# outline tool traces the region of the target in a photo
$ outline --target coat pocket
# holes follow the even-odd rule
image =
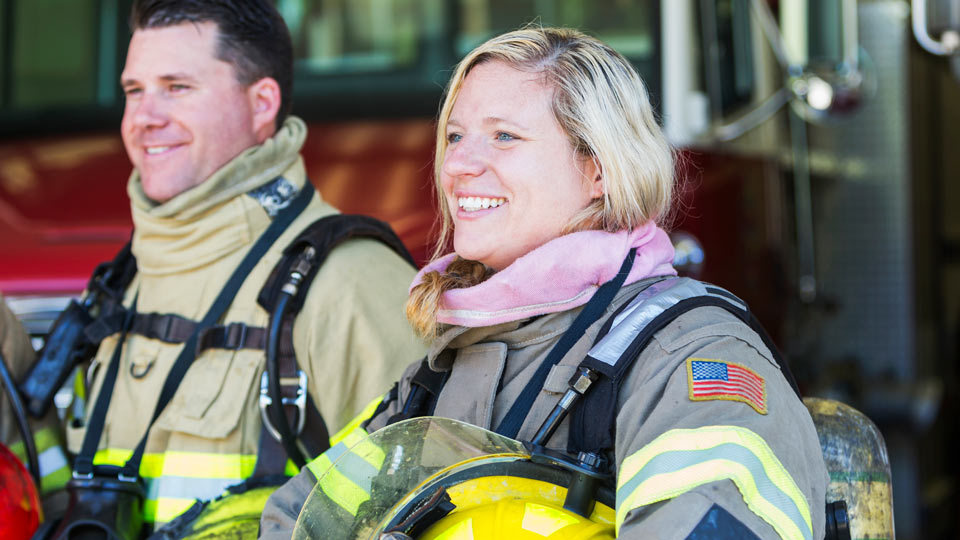
[[[262,362],[262,351],[238,351],[217,350],[209,351],[195,361],[188,371],[173,398],[156,422],[156,426],[171,431],[179,432],[206,438],[224,438],[236,428],[251,396],[252,388]]]

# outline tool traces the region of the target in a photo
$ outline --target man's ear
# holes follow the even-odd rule
[[[274,134],[276,129],[275,121],[280,109],[282,99],[279,85],[273,78],[265,77],[255,82],[248,87],[247,92],[251,107],[252,115],[253,130],[257,137],[258,143],[262,143]]]

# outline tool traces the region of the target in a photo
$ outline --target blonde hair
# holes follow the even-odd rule
[[[451,216],[440,185],[442,168],[448,143],[446,136],[447,123],[467,75],[476,66],[489,61],[500,61],[519,70],[543,74],[547,83],[554,88],[553,114],[577,153],[595,162],[601,174],[604,195],[575,216],[563,233],[594,229],[610,231],[631,230],[651,220],[663,221],[668,213],[674,188],[674,153],[656,122],[645,86],[634,68],[624,57],[602,42],[573,29],[526,27],[490,39],[469,53],[458,65],[448,85],[438,119],[434,168],[435,189],[440,216],[440,228],[433,259],[440,256],[449,242],[453,226]],[[458,262],[457,279],[445,279],[442,275],[427,277],[412,290],[406,309],[408,318],[420,336],[429,337],[436,333],[436,315],[443,291],[477,284],[464,281],[462,275],[487,277],[491,272],[465,271],[462,267],[466,262],[482,266],[478,261]]]

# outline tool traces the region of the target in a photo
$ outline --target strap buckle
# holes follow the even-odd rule
[[[75,470],[72,473],[72,478],[80,480],[88,480],[92,479],[94,475],[92,471],[87,473],[80,473]]]
[[[292,398],[282,397],[282,404],[284,407],[289,406],[296,406],[298,413],[297,424],[294,430],[294,435],[298,437],[303,430],[306,418],[307,388],[307,375],[301,370],[297,370],[297,388],[296,397]],[[265,370],[261,377],[260,385],[259,406],[263,423],[272,437],[277,441],[281,441],[280,434],[272,423],[267,412],[267,408],[274,403],[269,393],[269,379],[268,374]],[[284,386],[283,379],[281,378],[281,386]]]

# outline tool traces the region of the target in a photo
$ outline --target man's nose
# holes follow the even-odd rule
[[[128,101],[127,105],[131,120],[133,125],[140,128],[157,127],[166,124],[168,117],[165,103],[163,99],[152,92],[144,91],[132,102]]]

